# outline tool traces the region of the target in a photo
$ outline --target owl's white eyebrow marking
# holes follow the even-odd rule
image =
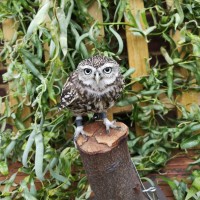
[[[83,69],[87,68],[92,69],[94,69],[94,67],[89,65],[79,65],[78,68]]]
[[[112,67],[116,67],[120,66],[116,63],[105,63],[105,64],[99,67],[99,68]]]

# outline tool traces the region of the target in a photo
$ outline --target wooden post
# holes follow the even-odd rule
[[[148,47],[147,43],[145,39],[142,35],[135,35],[130,31],[130,27],[127,26],[126,29],[127,46],[129,63],[129,67],[133,67],[135,68],[135,72],[132,75],[133,78],[141,77],[142,76],[146,76],[147,74],[146,64],[145,59],[147,59],[149,58]],[[130,9],[133,16],[136,16],[138,11],[144,9],[144,4],[142,0],[129,0]],[[133,88],[134,91],[139,91],[142,89],[142,85],[141,85],[137,84],[139,85],[134,85]]]
[[[142,191],[142,187],[129,154],[127,144],[128,127],[124,124],[119,122],[116,124],[122,128],[119,130],[111,129],[110,133],[106,134],[105,126],[103,125],[102,121],[98,121],[91,124],[86,125],[83,130],[88,134],[88,139],[86,140],[80,135],[77,141],[77,146],[79,150],[88,179],[93,192],[95,196],[95,200],[100,200],[104,199],[109,200],[113,199],[122,200],[147,200],[147,198]]]

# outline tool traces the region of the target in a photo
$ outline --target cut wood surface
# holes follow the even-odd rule
[[[105,125],[101,122],[103,121],[98,121],[92,124],[88,124],[84,127],[84,131],[85,131],[88,137],[87,136],[87,140],[82,136],[79,137],[77,141],[77,144],[80,150],[86,153],[91,154],[104,153],[109,151],[118,145],[119,142],[123,139],[127,137],[128,133],[128,127],[124,124],[119,122],[115,123],[122,128],[120,130],[114,129],[110,129],[110,133],[108,134],[105,133]]]
[[[97,121],[97,122],[89,124],[84,127],[84,130],[87,134],[87,141],[83,136],[79,136],[77,142],[77,146],[80,152],[81,157],[91,188],[95,195],[94,200],[111,200],[115,199],[120,200],[147,200],[147,198],[142,191],[142,187],[129,154],[127,143],[128,127],[124,124],[119,122],[116,124],[122,128],[118,130],[112,128],[109,134],[106,133],[105,125],[101,121]]]

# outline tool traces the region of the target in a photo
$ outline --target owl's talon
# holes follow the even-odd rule
[[[106,133],[109,134],[110,133],[110,129],[106,129]]]
[[[83,139],[87,139],[87,136],[84,130],[83,131],[83,126],[80,126],[76,127],[74,135],[74,140],[75,142],[78,138],[80,134],[85,138]]]
[[[120,126],[116,126],[116,121],[115,120],[113,121],[109,121],[106,117],[105,119],[104,117],[103,122],[106,127],[106,133],[109,134],[110,132],[110,128],[111,128],[115,129],[120,130],[121,127]]]

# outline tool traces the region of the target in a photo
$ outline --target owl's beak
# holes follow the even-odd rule
[[[100,80],[100,76],[98,72],[96,72],[95,77],[95,79],[98,86]]]

